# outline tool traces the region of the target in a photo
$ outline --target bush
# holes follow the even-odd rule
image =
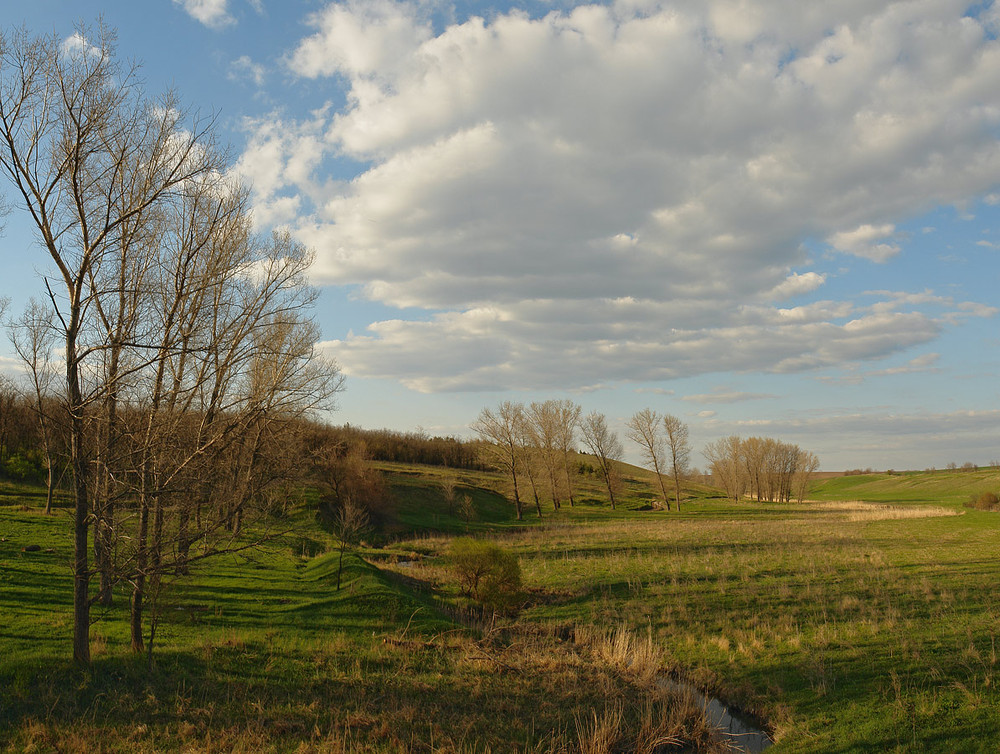
[[[996,494],[992,492],[982,492],[977,495],[973,494],[967,506],[975,509],[991,511],[1000,511],[1000,497]]]
[[[520,595],[522,583],[520,566],[516,556],[493,543],[464,537],[454,540],[450,550],[450,558],[458,576],[463,593],[493,609],[509,608],[515,605]]]
[[[19,481],[40,480],[43,475],[43,468],[38,457],[32,457],[31,454],[26,456],[19,453],[15,453],[4,462],[2,471],[5,476],[10,479]]]

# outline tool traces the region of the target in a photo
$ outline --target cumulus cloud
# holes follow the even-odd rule
[[[350,0],[344,4],[332,3],[323,10],[311,15],[308,22],[317,31],[300,43],[288,61],[291,69],[300,75],[311,78],[337,74],[360,78],[377,77],[386,81],[401,74],[401,69],[432,34],[430,24],[419,20],[416,6],[387,0]]]
[[[175,4],[179,6],[194,19],[200,23],[212,29],[219,29],[235,23],[235,19],[230,15],[227,9],[227,0],[172,0]]]
[[[949,321],[946,312],[889,298],[881,309],[838,300],[779,309],[772,303],[811,294],[827,282],[803,251],[805,239],[824,239],[837,252],[883,264],[906,253],[895,224],[929,207],[955,203],[994,190],[1000,170],[1000,42],[963,3],[922,0],[900,3],[854,0],[836,5],[720,0],[659,4],[584,5],[534,18],[521,11],[471,18],[437,30],[417,3],[350,0],[328,6],[311,17],[312,32],[287,57],[289,69],[303,78],[333,77],[347,85],[346,101],[298,122],[255,121],[241,167],[257,179],[258,217],[292,221],[299,238],[317,250],[316,281],[357,286],[373,301],[432,312],[424,321],[387,320],[332,345],[345,367],[355,374],[398,378],[418,390],[576,386],[621,379],[652,380],[725,369],[786,372],[878,358],[933,339]],[[328,181],[314,166],[345,159],[364,166],[350,181]]]

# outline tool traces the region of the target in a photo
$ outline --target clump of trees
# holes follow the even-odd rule
[[[319,333],[308,314],[315,295],[305,281],[312,255],[285,232],[263,237],[252,231],[247,188],[229,176],[225,155],[215,141],[212,122],[187,113],[172,93],[150,99],[133,69],[117,61],[111,31],[81,28],[70,45],[53,35],[33,37],[21,29],[0,33],[0,172],[8,180],[10,200],[34,222],[39,248],[54,270],[44,281],[46,300],[27,311],[14,332],[37,394],[36,416],[66,440],[74,514],[74,659],[88,664],[91,604],[111,601],[113,586],[126,585],[130,593],[133,650],[153,647],[157,597],[165,579],[214,554],[251,545],[241,536],[249,523],[266,516],[275,495],[297,480],[298,421],[314,409],[328,404],[341,385],[337,367],[314,352]],[[59,341],[60,363],[44,357],[48,344]],[[147,638],[142,630],[147,607],[153,608]]]
[[[680,511],[681,493],[680,481],[688,474],[690,454],[689,431],[687,425],[676,417],[668,414],[662,415],[652,409],[646,408],[634,414],[627,422],[627,437],[640,447],[645,465],[654,471],[662,496],[664,506],[670,511],[671,506],[664,479],[667,474],[673,481],[675,504]]]
[[[485,407],[471,426],[481,441],[479,451],[483,466],[502,472],[508,479],[518,521],[523,519],[522,494],[530,490],[538,516],[542,516],[541,498],[547,493],[554,509],[558,509],[563,499],[574,505],[574,493],[570,455],[574,451],[576,430],[580,425],[581,408],[569,400],[549,400],[533,403],[527,408],[521,402],[503,401],[494,409]]]
[[[811,476],[819,467],[819,460],[813,453],[801,450],[798,446],[770,438],[754,437],[743,439],[737,436],[728,436],[708,444],[703,451],[715,483],[724,489],[729,499],[738,500],[745,496],[754,497],[757,501],[788,502],[794,498],[802,502]]]
[[[452,437],[433,436],[421,431],[397,431],[383,428],[371,430],[349,425],[329,427],[329,434],[345,446],[363,445],[370,460],[413,464],[411,463],[475,470],[485,470],[478,442]]]

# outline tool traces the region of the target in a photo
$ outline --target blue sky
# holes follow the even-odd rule
[[[1000,11],[993,3],[753,0],[490,3],[450,2],[215,0],[104,2],[46,0],[5,9],[5,22],[69,37],[77,20],[117,28],[119,57],[138,60],[151,94],[172,86],[192,109],[216,115],[220,137],[231,145],[233,167],[254,184],[255,219],[261,230],[283,224],[316,250],[323,348],[339,360],[349,379],[334,421],[464,435],[481,407],[506,399],[572,398],[620,427],[632,412],[647,406],[687,420],[695,447],[728,434],[774,436],[818,453],[824,468],[915,468],[1000,459],[1000,342],[996,293],[1000,268]],[[0,237],[4,294],[16,312],[40,287],[45,261],[16,212]]]

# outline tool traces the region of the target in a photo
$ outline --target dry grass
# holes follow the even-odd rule
[[[844,502],[820,502],[811,504],[817,508],[837,512],[847,512],[846,520],[854,522],[866,521],[914,519],[961,515],[965,512],[941,506],[898,506],[858,501],[848,501]]]

